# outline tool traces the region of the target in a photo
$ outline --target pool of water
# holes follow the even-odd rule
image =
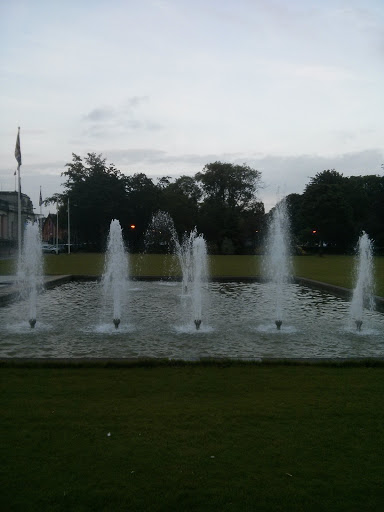
[[[176,282],[131,282],[123,310],[120,327],[116,330],[112,323],[111,305],[103,300],[101,284],[96,282],[71,282],[47,291],[38,297],[38,315],[35,329],[29,328],[25,302],[21,301],[0,307],[0,357],[46,357],[51,358],[74,357],[152,357],[191,360],[207,357],[254,359],[266,357],[298,358],[307,357],[384,357],[384,314],[365,311],[362,332],[356,331],[349,317],[349,302],[320,291],[293,284],[285,289],[283,324],[279,332],[275,325],[275,300],[273,287],[267,284],[251,283],[210,283],[206,285],[201,330],[196,330],[191,316],[189,297],[181,297],[181,284]]]

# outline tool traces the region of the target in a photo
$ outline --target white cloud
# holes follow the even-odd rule
[[[1,5],[2,93],[0,100],[0,163],[2,186],[13,187],[14,149],[17,127],[21,126],[23,164],[22,171],[32,198],[38,196],[39,178],[27,182],[27,176],[51,176],[62,171],[72,152],[82,155],[91,152],[102,153],[125,172],[140,170],[154,176],[198,172],[204,164],[217,159],[249,163],[260,169],[266,182],[264,196],[284,182],[288,191],[301,191],[310,175],[329,167],[348,172],[370,172],[377,169],[384,150],[384,130],[379,113],[383,108],[384,5],[376,0],[358,0],[346,3],[310,0],[250,0],[228,1],[146,0],[127,2],[119,0],[97,0],[93,3],[70,0],[61,3],[38,0],[32,3],[15,0]]]

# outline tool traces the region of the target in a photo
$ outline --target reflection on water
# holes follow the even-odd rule
[[[373,357],[384,356],[384,314],[366,311],[362,332],[357,332],[349,322],[349,303],[326,293],[292,284],[288,286],[283,322],[280,332],[276,328],[274,322],[274,297],[269,284],[247,283],[208,283],[209,304],[203,314],[203,322],[199,331],[183,320],[187,304],[181,304],[181,283],[137,282],[131,283],[128,303],[124,304],[119,330],[114,328],[112,320],[102,308],[101,287],[97,282],[72,282],[45,292],[39,297],[38,320],[35,329],[30,329],[25,312],[25,303],[18,302],[0,308],[0,357],[152,357],[194,360],[203,357],[223,357],[253,359],[264,357]]]

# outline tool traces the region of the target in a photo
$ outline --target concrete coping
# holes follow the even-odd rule
[[[377,367],[384,368],[384,358],[380,357],[358,358],[360,357],[328,358],[277,358],[269,357],[265,358],[261,357],[251,358],[197,358],[192,360],[188,360],[150,357],[146,358],[33,358],[11,357],[13,358],[0,358],[0,368],[12,368],[14,367],[25,368],[115,368],[158,367],[201,366],[234,366],[238,365],[269,366],[319,366],[342,367],[366,367],[370,368]]]

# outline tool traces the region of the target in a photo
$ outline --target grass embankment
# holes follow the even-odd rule
[[[331,284],[348,288],[353,288],[355,284],[354,268],[355,262],[355,258],[351,256],[335,255],[322,257],[314,256],[294,257],[294,265],[295,275],[324,282]],[[374,277],[376,285],[375,293],[380,296],[384,296],[384,257],[374,257]]]
[[[313,279],[348,288],[354,288],[353,268],[355,259],[351,256],[314,256],[294,256],[294,272],[296,276]],[[103,270],[104,254],[80,254],[45,255],[45,270],[47,274],[58,275],[68,274],[79,275],[89,275],[100,276]],[[218,277],[251,277],[261,275],[261,256],[210,256],[210,269],[213,276]],[[158,276],[179,275],[180,271],[176,257],[168,255],[146,255],[134,254],[130,256],[132,274],[136,276]],[[384,257],[374,257],[375,271],[376,294],[384,297]],[[0,274],[12,274],[14,270],[13,266],[14,262],[10,260],[1,260],[0,265]]]
[[[384,470],[384,411],[382,404],[384,389],[384,368],[345,368],[239,365],[227,367],[192,365],[182,367],[49,369],[1,368],[1,500],[3,511],[151,511],[285,511],[380,511],[384,500],[383,474]]]

